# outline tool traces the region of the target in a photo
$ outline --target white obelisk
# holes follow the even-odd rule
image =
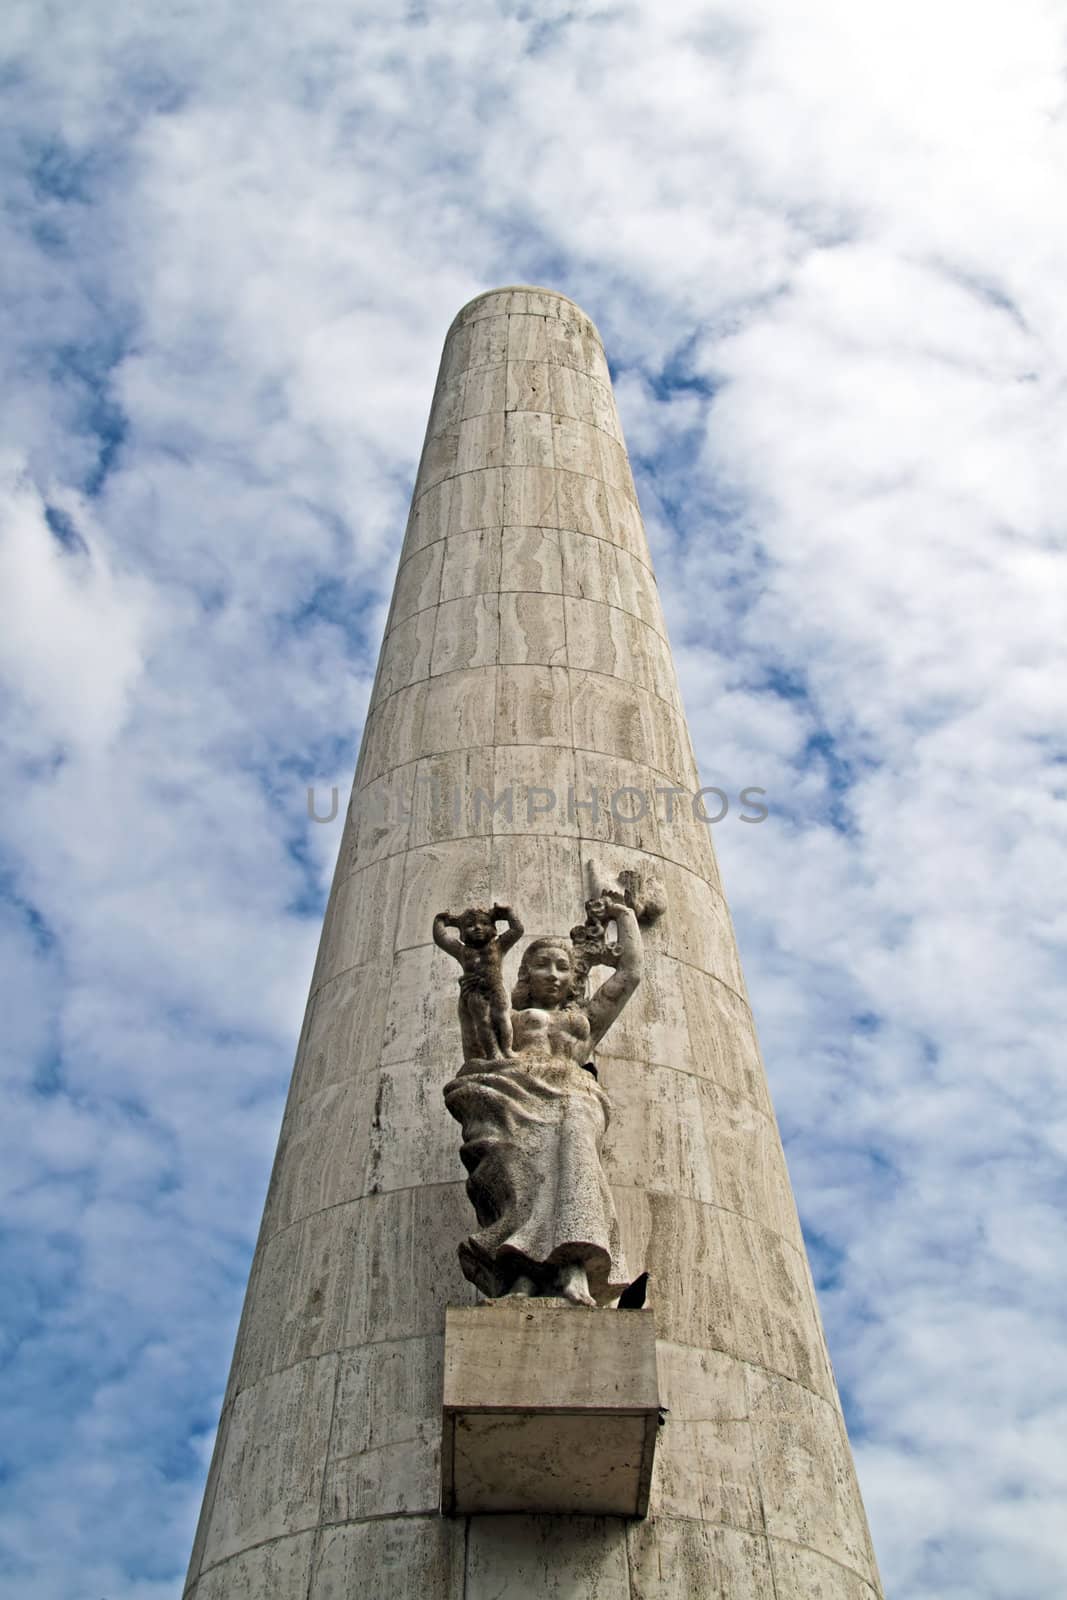
[[[804,1600],[871,1600],[882,1594],[712,845],[689,800],[699,784],[602,344],[589,318],[560,294],[517,287],[479,296],[460,312],[447,337],[342,843],[185,1594],[198,1600]],[[445,1307],[477,1302],[455,1254],[472,1225],[456,1137],[440,1093],[458,1067],[455,964],[431,942],[432,915],[444,906],[512,904],[530,935],[564,935],[580,920],[593,860],[601,872],[655,872],[670,908],[645,939],[646,978],[596,1059],[613,1114],[603,1153],[630,1265],[651,1269],[661,1394],[670,1416],[659,1437],[648,1518],[440,1515],[441,1363]]]

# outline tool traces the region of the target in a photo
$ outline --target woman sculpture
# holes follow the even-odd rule
[[[589,998],[585,998],[585,970],[568,939],[535,938],[524,952],[512,997],[510,1058],[468,1060],[443,1091],[448,1112],[462,1125],[461,1158],[468,1172],[467,1190],[480,1226],[458,1249],[463,1272],[486,1295],[560,1296],[577,1305],[598,1305],[615,1299],[628,1282],[612,1196],[601,1165],[600,1146],[609,1118],[609,1102],[588,1059],[640,982],[642,955],[637,916],[621,895],[607,891],[586,906],[592,923],[616,922],[617,944],[609,947],[616,969]]]

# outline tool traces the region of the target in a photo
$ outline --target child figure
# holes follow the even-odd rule
[[[465,1061],[514,1059],[510,1006],[503,976],[502,957],[523,935],[524,929],[510,907],[494,905],[490,910],[472,906],[457,916],[444,912],[437,914],[433,923],[433,941],[461,964],[459,1016]],[[506,920],[508,929],[498,936],[495,924]],[[458,938],[444,931],[450,927],[458,929]]]

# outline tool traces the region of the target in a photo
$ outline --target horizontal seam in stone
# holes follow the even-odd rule
[[[495,671],[499,666],[536,668],[541,667],[568,672],[584,672],[594,676],[608,679],[632,689],[638,689],[649,694],[666,706],[677,716],[684,717],[679,705],[663,696],[655,689],[634,679],[626,678],[594,668],[546,663],[499,663],[493,662],[474,666],[450,668],[418,678],[391,691],[379,701],[369,706],[364,725],[365,729],[391,699],[408,691],[460,672],[480,672]],[[451,753],[446,750],[428,752],[423,756],[410,759],[427,759],[432,755]],[[462,749],[487,747],[483,742],[477,745],[456,747]],[[493,746],[501,742],[494,738]],[[650,628],[657,638],[662,638]],[[601,604],[601,602],[586,602],[592,604]],[[571,748],[570,744],[559,748]],[[624,756],[616,759],[629,759]]]
[[[370,1200],[387,1198],[430,1190],[465,1188],[465,1179],[459,1178],[403,1185],[396,1188],[371,1190],[308,1213],[289,1222],[261,1240],[264,1248],[295,1228],[347,1206],[361,1205]],[[609,1183],[611,1190],[641,1195],[652,1194],[667,1194],[670,1198],[683,1200],[711,1211],[737,1217],[751,1223],[786,1246],[804,1265],[808,1264],[805,1250],[793,1244],[776,1230],[759,1219],[720,1204],[689,1195],[679,1195],[672,1191],[650,1190],[637,1183]],[[283,1368],[271,1370],[285,1371],[315,1357],[302,1357]],[[262,1247],[257,1243],[257,1251]]]
[[[651,631],[669,647],[669,638],[640,614],[614,602],[566,592],[497,587],[489,589],[477,589],[461,595],[433,602],[426,606],[419,607],[388,626],[383,639],[383,644],[401,627],[410,620],[449,605],[457,605],[468,599],[501,597],[506,594],[527,595],[540,598],[581,601],[585,603],[602,605],[609,609],[616,610],[640,623]],[[517,662],[513,663],[497,662],[497,665],[549,664],[543,663]]]
[[[625,554],[648,572],[658,592],[658,583],[652,566],[636,555],[624,545],[603,535],[567,527],[536,524],[524,524],[499,522],[480,527],[442,534],[420,545],[407,556],[402,553],[397,572],[397,579],[405,565],[427,550],[452,538],[458,538],[470,533],[517,530],[533,528],[542,532],[569,533],[581,538],[593,539]],[[563,593],[563,591],[548,591],[542,590],[538,593]]]
[[[507,401],[507,368],[514,366],[540,366],[563,365],[536,358],[513,360],[509,358],[502,362],[488,363],[481,367],[464,371],[485,371],[502,366],[505,372],[505,403],[503,407],[489,406],[482,410],[463,414],[434,433],[427,432],[423,445],[447,438],[465,423],[486,416],[507,416],[524,415],[545,416],[553,422],[574,422],[595,431],[614,445],[628,458],[625,441],[602,427],[598,422],[550,407],[546,409],[532,406],[508,406]],[[495,465],[508,466],[552,465],[552,470],[570,471],[574,469],[554,464],[522,462],[503,462]],[[431,488],[445,479],[436,479],[426,487]],[[591,374],[585,374],[589,381],[596,381]],[[581,369],[567,368],[573,372]],[[426,490],[419,490],[420,497]]]
[[[707,886],[726,905],[725,896],[707,879],[690,867],[663,852],[650,849],[646,846],[627,844],[623,841],[580,833],[538,832],[527,829],[513,829],[479,834],[469,834],[428,841],[422,844],[406,844],[354,867],[336,882],[335,887],[339,889],[361,873],[398,857],[430,849],[439,848],[450,843],[464,843],[469,841],[520,838],[551,838],[589,843],[615,844],[622,848],[639,850],[643,854],[689,872]],[[502,749],[553,749],[558,747],[549,746],[512,745],[495,747]],[[430,941],[418,940],[412,945],[396,946],[395,949],[415,948]],[[592,802],[576,800],[576,807],[586,807]],[[597,755],[601,753],[575,749],[576,753]],[[649,768],[655,776],[666,776]],[[564,752],[569,747],[559,747]]]
[[[770,1123],[781,1144],[781,1134],[769,1095],[766,1107],[737,1090],[717,1077],[691,1070],[650,1056],[645,1058],[603,1052],[608,1061],[617,1060],[648,1068],[668,1071],[693,1080],[697,1083],[711,1083],[734,1095]],[[419,1057],[403,1057],[395,1060],[381,1061],[368,1071],[377,1072],[407,1067],[420,1071],[424,1070],[425,1064]],[[318,1087],[322,1090],[338,1086],[347,1080],[332,1078]],[[732,994],[737,993],[712,976],[712,980]],[[296,1095],[293,1105],[300,1105],[308,1096]],[[740,996],[736,996],[745,1007],[751,1019],[751,1010]],[[405,947],[410,949],[431,947],[426,946]]]
[[[693,868],[644,846],[619,844],[618,841],[602,839],[597,835],[539,833],[535,832],[516,831],[512,832],[466,835],[459,839],[443,839],[420,845],[406,845],[355,868],[343,878],[336,881],[331,890],[331,899],[336,891],[361,873],[372,869],[398,857],[430,849],[438,848],[449,843],[465,842],[470,839],[484,839],[490,843],[498,839],[529,838],[554,838],[561,841],[574,840],[583,843],[616,843],[620,847],[665,862],[676,869],[685,872],[709,889],[727,912],[729,908],[724,893],[700,873]],[[705,971],[682,956],[678,956],[669,951],[663,953],[699,971]],[[567,749],[571,747],[513,745],[500,748]],[[419,948],[430,944],[432,940],[424,940],[408,946],[394,946],[394,950]],[[350,967],[341,970],[348,971],[353,967],[371,964],[366,960],[361,962],[353,962]],[[744,1000],[742,995],[730,985],[724,983],[739,999]],[[599,754],[599,752],[587,752],[583,749],[582,753]],[[485,748],[483,745],[469,748]],[[321,983],[316,989],[324,987]],[[338,972],[334,977],[342,975]],[[709,972],[709,976],[717,976]]]
[[[305,1364],[334,1359],[340,1364],[341,1359],[354,1351],[369,1350],[382,1345],[415,1342],[425,1339],[444,1339],[444,1329],[437,1333],[415,1334],[399,1338],[395,1335],[333,1347],[262,1372],[245,1387],[238,1390],[224,1409],[231,1410],[242,1395],[249,1394],[262,1382],[274,1377],[284,1375]],[[657,1344],[669,1344],[679,1349],[721,1355],[757,1373],[789,1383],[824,1406],[844,1425],[843,1413],[835,1402],[793,1374],[763,1364],[719,1345],[704,1343],[698,1344],[675,1338],[660,1338],[657,1334]],[[751,1414],[743,1420],[758,1425],[762,1419]],[[460,1309],[477,1309],[483,1302],[471,1303],[467,1302]]]
[[[454,364],[450,369],[450,376],[445,379],[444,388],[449,390],[462,377],[465,383],[469,376],[501,367],[524,365],[540,365],[568,370],[599,386],[608,403],[617,410],[610,380],[606,383],[592,371],[555,355],[515,357],[508,356],[506,345],[504,357],[491,360],[480,360]],[[600,429],[610,437],[626,452],[625,440]],[[569,417],[568,413],[559,412],[549,414]],[[571,418],[570,420],[585,421],[585,418]],[[506,375],[505,371],[505,401],[506,397]],[[493,413],[477,413],[474,415],[484,415]],[[460,421],[469,419],[461,417]],[[590,426],[599,426],[594,423]]]
[[[385,1521],[422,1519],[436,1524],[442,1520],[458,1526],[463,1517],[442,1518],[441,1512],[435,1508],[431,1510],[397,1510],[354,1518],[348,1517],[330,1522],[322,1521],[249,1543],[201,1569],[196,1580],[182,1593],[187,1596],[206,1574],[259,1549],[319,1532],[347,1527],[357,1527]],[[814,1546],[771,1533],[766,1527],[756,1531],[738,1524],[721,1520],[656,1512],[655,1521],[724,1529],[767,1544],[776,1543],[807,1551],[856,1577],[876,1596],[881,1592],[857,1569],[829,1556]],[[629,1525],[635,1519],[605,1514],[601,1520]]]
[[[846,1431],[844,1417],[839,1402],[826,1396],[795,1376],[764,1365],[747,1357],[714,1345],[694,1344],[676,1338],[662,1337],[657,1334],[656,1344],[676,1350],[719,1355],[754,1374],[779,1379],[792,1385],[827,1409]],[[443,1343],[445,1334],[443,1329],[439,1332],[385,1337],[325,1350],[263,1373],[245,1388],[234,1394],[224,1406],[220,1421],[232,1410],[236,1400],[267,1379],[293,1371],[298,1367],[313,1362],[335,1359],[340,1369],[342,1357],[388,1345],[433,1342]],[[764,1419],[750,1410],[741,1418],[687,1418],[691,1422],[708,1421],[713,1423],[726,1421],[759,1425]],[[327,1456],[327,1464],[374,1452],[368,1450],[339,1457]],[[477,1309],[484,1302],[450,1305],[449,1309]],[[416,1442],[416,1438],[392,1441],[399,1444]],[[388,1448],[383,1445],[373,1449]]]
[[[595,474],[570,467],[564,467],[542,462],[500,462],[451,472],[416,492],[413,496],[408,520],[415,515],[419,504],[426,494],[446,483],[451,483],[463,477],[491,471],[539,471],[576,476],[614,490],[623,495],[637,513],[642,529],[646,533],[635,488],[632,495],[625,486]],[[501,526],[551,526],[546,524],[511,524],[501,523]],[[580,532],[584,530],[575,529],[570,531]],[[454,530],[460,532],[470,530]]]
[[[817,1546],[773,1532],[767,1527],[766,1537],[769,1544],[777,1543],[809,1552],[857,1578],[875,1595],[880,1595],[880,1590],[875,1587],[870,1578],[857,1568],[828,1554]]]
[[[719,984],[736,998],[745,1008],[754,1026],[754,1020],[749,1003],[739,992],[721,978],[681,956],[666,953],[669,959],[677,960],[683,965]],[[313,987],[309,995],[309,1000],[313,995],[317,995],[337,979],[361,967],[376,965],[370,959],[356,962],[332,974],[329,979]],[[394,948],[393,955],[419,949],[434,949],[431,940],[424,943],[402,947],[402,951]],[[531,837],[540,838],[544,835],[500,835],[496,838]]]
[[[385,769],[359,789],[353,791],[353,799],[367,792],[374,784],[379,783],[407,767],[438,759],[442,756],[480,750],[515,749],[554,751],[560,754],[579,754],[597,757],[642,768],[655,777],[670,779],[671,775],[648,762],[611,752],[573,744],[543,744],[517,740],[513,742],[494,742],[493,746],[479,745],[464,746],[454,751],[443,751],[424,756],[416,756]],[[404,848],[422,848],[464,838],[492,837],[491,834],[462,834],[440,839],[427,839],[421,844]],[[686,793],[685,786],[671,782],[670,788]],[[576,805],[587,806],[589,802],[578,802],[576,797]],[[387,859],[390,853],[378,859]]]

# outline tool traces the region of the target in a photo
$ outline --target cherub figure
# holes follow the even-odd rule
[[[443,911],[434,918],[432,936],[436,945],[457,960],[462,968],[458,1011],[465,1060],[497,1061],[514,1059],[510,1001],[504,982],[502,957],[523,936],[524,928],[510,907],[495,905],[491,908],[471,907],[456,916]],[[506,920],[508,930],[498,935],[495,924]],[[449,927],[457,929],[459,938],[446,932]]]
[[[606,942],[606,925],[615,915],[602,894],[586,900],[586,922],[571,928],[569,935],[574,955],[575,994],[580,1000],[586,997],[589,971],[596,966],[607,966],[617,969],[620,961],[618,946]]]

